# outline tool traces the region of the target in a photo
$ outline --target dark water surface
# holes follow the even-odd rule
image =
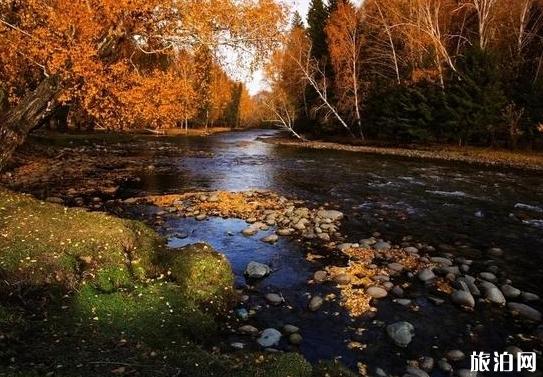
[[[385,239],[400,242],[403,236],[412,235],[415,240],[437,246],[444,243],[458,246],[458,252],[474,257],[481,257],[477,252],[493,247],[504,248],[505,254],[497,263],[520,289],[542,293],[543,271],[543,178],[537,173],[478,167],[455,163],[433,162],[338,151],[316,150],[271,145],[256,139],[277,134],[269,129],[220,134],[205,138],[180,138],[177,142],[180,148],[210,153],[209,157],[183,157],[178,164],[176,173],[162,175],[149,172],[135,189],[151,194],[175,193],[200,190],[226,190],[239,191],[254,188],[267,189],[318,204],[328,202],[341,208],[347,214],[343,231],[353,243],[379,230]],[[285,239],[272,246],[258,241],[265,233],[247,239],[239,234],[246,224],[237,220],[211,219],[204,222],[172,218],[167,223],[166,236],[180,230],[189,233],[188,239],[172,239],[172,247],[203,240],[208,242],[229,257],[241,285],[243,269],[250,259],[270,264],[276,272],[255,288],[260,297],[266,292],[281,292],[293,308],[272,308],[255,317],[262,328],[291,323],[301,327],[304,340],[301,350],[311,361],[339,356],[353,368],[358,358],[357,353],[346,348],[346,339],[352,340],[355,329],[372,321],[353,323],[339,307],[326,306],[322,313],[308,315],[304,309],[313,288],[305,283],[317,267],[306,261],[298,245]],[[416,313],[390,301],[382,300],[378,305],[380,321],[407,320],[427,327],[429,331],[418,331],[414,345],[400,355],[388,343],[379,322],[367,327],[359,341],[371,344],[364,358],[372,358],[376,364],[384,353],[398,366],[406,358],[433,353],[438,357],[437,349],[451,344],[461,348],[460,339],[468,335],[469,327],[484,321],[488,328],[480,331],[477,345],[480,350],[503,346],[508,334],[516,330],[502,317],[492,318],[492,308],[475,315],[456,311],[452,314],[449,306],[435,307],[422,294],[414,299],[421,309]],[[255,299],[254,305],[264,305],[263,300]]]

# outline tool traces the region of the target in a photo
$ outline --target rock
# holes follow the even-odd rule
[[[430,269],[425,269],[421,271],[420,271],[418,275],[419,280],[426,283],[432,280],[436,277],[432,270]]]
[[[436,297],[431,296],[427,298],[435,305],[438,306],[442,305],[442,304],[446,301],[442,299],[437,297]]]
[[[521,291],[518,289],[510,285],[506,284],[501,286],[501,290],[504,296],[509,299],[513,299],[518,297],[521,295]]]
[[[412,301],[409,299],[396,299],[393,301],[403,306],[407,306],[411,305]]]
[[[373,245],[373,246],[375,250],[380,251],[387,251],[391,249],[391,247],[390,243],[382,241],[380,241]]]
[[[451,372],[452,370],[452,366],[448,363],[446,359],[442,359],[438,361],[438,366],[442,371],[447,372]]]
[[[474,298],[470,292],[462,290],[456,290],[452,293],[451,298],[452,302],[458,305],[470,308],[474,308],[475,306],[475,302]]]
[[[415,247],[411,247],[413,246],[404,248],[404,251],[411,254],[416,254],[420,251]]]
[[[517,314],[526,319],[532,321],[536,322],[540,322],[542,318],[542,314],[537,310],[529,306],[524,304],[511,302],[507,304],[508,308],[513,314]]]
[[[64,204],[64,200],[58,197],[48,197],[44,200],[47,202],[56,204],[60,204],[60,205]]]
[[[381,368],[376,368],[375,373],[376,376],[379,377],[388,377],[387,373]]]
[[[415,377],[429,377],[428,373],[421,369],[412,367],[407,367],[406,370],[407,374],[408,374]]]
[[[431,256],[430,261],[438,264],[441,266],[445,266],[446,267],[451,266],[453,262],[450,259],[442,257],[432,257]]]
[[[324,219],[329,219],[333,221],[337,221],[343,219],[344,215],[342,212],[335,210],[320,210],[317,212],[317,216]]]
[[[248,311],[244,308],[240,308],[235,311],[237,317],[242,320],[245,321],[249,318],[249,315]]]
[[[330,235],[327,233],[320,233],[316,236],[320,239],[326,242],[330,241],[331,239]]]
[[[244,343],[238,342],[234,342],[229,345],[234,349],[239,350],[240,350],[244,349],[245,345]]]
[[[398,347],[407,347],[412,340],[415,334],[415,329],[413,325],[409,322],[401,321],[402,322],[397,322],[387,326],[386,329],[388,335]]]
[[[244,325],[239,328],[238,331],[240,334],[249,335],[257,335],[259,331],[257,328],[251,325]]]
[[[342,274],[335,275],[333,278],[334,282],[335,282],[340,285],[346,285],[350,283],[352,279],[352,276],[346,273],[342,273]]]
[[[485,298],[489,301],[496,304],[500,305],[504,305],[506,304],[506,300],[504,296],[500,290],[493,284],[492,283],[488,283],[484,286],[485,292]]]
[[[494,257],[498,257],[503,255],[503,250],[499,248],[492,248],[488,250],[488,255]]]
[[[298,333],[294,333],[289,336],[289,342],[294,345],[298,345],[302,343],[303,339],[301,335]]]
[[[394,296],[399,297],[403,297],[404,293],[404,290],[399,286],[394,286],[391,291]]]
[[[540,299],[538,295],[530,292],[522,292],[521,297],[524,301],[537,301]]]
[[[465,354],[460,350],[451,350],[446,353],[446,358],[451,361],[459,361],[464,359],[465,358]]]
[[[308,307],[310,311],[315,311],[319,310],[323,303],[323,298],[319,296],[313,296],[310,301]]]
[[[264,348],[271,347],[278,345],[282,336],[282,334],[277,330],[273,328],[270,328],[263,330],[260,336],[257,340],[257,343]]]
[[[395,272],[399,272],[403,271],[405,267],[402,264],[398,263],[389,263],[387,266],[390,270]]]
[[[247,266],[245,270],[245,276],[249,278],[256,279],[264,278],[265,277],[270,274],[271,270],[270,267],[264,264],[257,262],[251,261]]]
[[[388,292],[383,288],[377,286],[373,286],[369,288],[368,288],[366,292],[368,295],[375,299],[378,299],[386,297],[388,294]]]
[[[266,300],[272,304],[273,305],[279,305],[284,301],[282,296],[278,294],[274,293],[269,293],[265,295]]]
[[[346,251],[352,248],[353,246],[353,244],[351,243],[342,243],[337,246],[337,249],[342,252]]]
[[[293,325],[288,324],[283,327],[283,331],[287,334],[292,334],[300,332],[298,327]]]
[[[288,228],[282,228],[277,230],[277,234],[280,236],[288,236],[292,235],[293,231],[292,229]]]
[[[493,273],[489,272],[481,272],[478,276],[482,279],[490,282],[493,283],[497,281],[497,278]]]
[[[272,244],[278,241],[278,237],[279,238],[277,234],[271,234],[261,239],[264,242]]]
[[[316,271],[313,276],[313,278],[317,283],[321,283],[327,280],[327,272],[325,271],[319,270],[321,271]]]
[[[258,228],[251,225],[252,226],[250,226],[246,228],[242,231],[242,234],[246,236],[252,236],[256,234],[259,230]]]
[[[460,369],[456,370],[456,375],[459,377],[476,377],[478,372],[472,371],[469,369]]]
[[[433,358],[428,356],[424,356],[426,357],[423,357],[420,364],[420,368],[427,372],[433,371],[431,370],[433,369],[435,363]]]

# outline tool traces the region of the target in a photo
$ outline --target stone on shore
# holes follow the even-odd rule
[[[342,212],[335,210],[320,210],[317,212],[317,216],[324,219],[329,219],[333,221],[337,221],[343,219],[344,215]]]
[[[318,310],[319,310],[323,303],[323,298],[319,296],[313,296],[310,301],[308,306],[309,310],[314,312]]]
[[[426,283],[432,280],[436,277],[434,273],[431,269],[425,269],[421,271],[420,271],[418,275],[419,280]]]
[[[260,336],[257,340],[257,343],[264,348],[271,347],[278,345],[282,336],[282,334],[277,330],[273,328],[270,328],[263,330]]]
[[[463,290],[456,290],[452,293],[451,298],[452,302],[456,304],[464,307],[473,308],[475,307],[475,302],[474,298],[470,292]]]
[[[378,299],[386,297],[388,294],[388,293],[384,288],[376,286],[372,286],[367,289],[366,293],[370,296],[375,299]]]
[[[270,267],[264,264],[258,262],[252,261],[250,261],[245,270],[245,276],[249,278],[256,279],[260,279],[265,277],[270,274],[271,270]]]
[[[531,321],[538,322],[542,321],[542,313],[537,310],[525,304],[512,302],[507,304],[508,308],[513,314],[517,314],[526,319]]]
[[[415,334],[415,329],[413,325],[409,322],[401,321],[402,322],[397,322],[387,326],[386,330],[388,335],[398,347],[407,347],[412,340]]]

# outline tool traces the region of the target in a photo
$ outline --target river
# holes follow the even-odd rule
[[[261,139],[278,134],[273,130],[252,130],[212,135],[206,138],[179,138],[174,143],[180,148],[194,151],[195,157],[184,157],[177,162],[175,172],[158,174],[151,171],[143,175],[140,183],[126,187],[127,193],[159,194],[206,190],[242,191],[255,188],[270,190],[314,204],[330,203],[340,208],[346,215],[342,231],[353,243],[378,231],[384,239],[399,243],[408,234],[418,242],[425,242],[450,252],[480,258],[483,252],[491,247],[503,248],[505,254],[493,262],[521,289],[541,294],[543,277],[543,180],[538,173],[484,167],[448,162],[436,162],[349,152],[311,149],[273,145]],[[388,300],[378,303],[378,317],[353,320],[339,307],[315,314],[304,311],[308,296],[316,289],[305,283],[319,266],[306,261],[297,244],[285,239],[273,246],[238,234],[247,225],[241,220],[211,219],[202,223],[191,219],[170,218],[161,231],[168,237],[181,230],[190,236],[184,239],[171,238],[172,247],[203,240],[209,242],[229,258],[238,277],[238,285],[258,293],[281,292],[291,306],[258,311],[254,320],[261,328],[293,323],[300,327],[304,340],[299,350],[311,361],[337,357],[354,369],[360,359],[372,367],[380,366],[391,371],[406,365],[404,360],[430,354],[438,357],[449,347],[461,348],[466,352],[473,350],[501,351],[511,340],[507,337],[525,329],[488,309],[478,314],[453,311],[448,305],[436,306],[429,303],[422,291],[412,294],[418,310],[409,310]],[[417,330],[414,346],[400,352],[387,342],[382,325],[398,319],[415,322]],[[257,287],[246,287],[242,275],[245,265],[250,259],[271,264],[276,272]],[[365,351],[348,349],[352,339],[369,345]],[[323,287],[319,293],[338,293],[331,287]],[[255,298],[250,304],[258,308],[265,302]],[[476,335],[470,334],[476,326],[484,326]]]

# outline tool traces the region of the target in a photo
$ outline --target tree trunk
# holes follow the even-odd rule
[[[60,89],[58,77],[52,76],[45,79],[34,92],[26,96],[20,104],[0,117],[0,171],[5,167],[7,162],[17,147],[23,143],[27,135],[31,130],[40,125],[43,121],[55,108],[54,101]]]

